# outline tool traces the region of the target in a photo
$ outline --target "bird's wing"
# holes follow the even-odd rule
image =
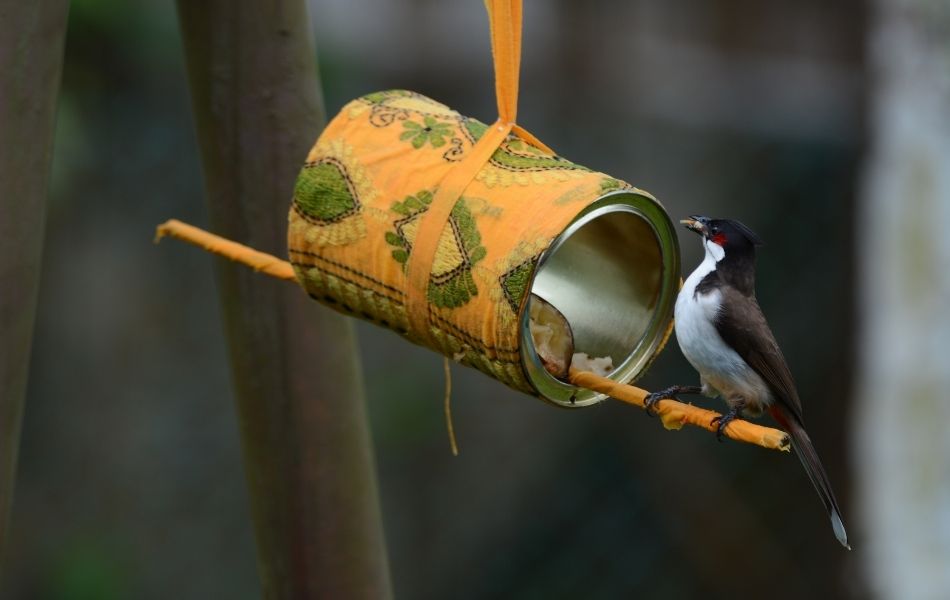
[[[782,403],[802,422],[802,408],[794,381],[781,351],[754,296],[746,296],[730,286],[722,286],[721,291],[723,295],[721,306],[715,325],[718,332],[722,338],[768,385],[776,400]]]

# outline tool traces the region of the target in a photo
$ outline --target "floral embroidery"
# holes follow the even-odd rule
[[[363,167],[353,156],[353,149],[340,140],[319,144],[318,157],[305,164],[299,175],[294,188],[292,218],[289,225],[291,235],[300,236],[309,243],[319,246],[348,244],[360,239],[366,234],[365,218],[367,211],[366,202],[372,202],[377,193]],[[369,211],[379,212],[376,208]]]
[[[451,138],[454,132],[451,125],[447,123],[440,123],[433,117],[428,115],[424,117],[423,124],[408,120],[403,122],[403,126],[406,130],[399,136],[401,141],[411,140],[412,146],[416,149],[422,148],[427,142],[431,144],[434,149],[445,145],[447,137]]]
[[[486,257],[488,251],[481,244],[482,239],[477,227],[475,217],[463,197],[457,201],[452,210],[445,228],[440,236],[427,291],[427,299],[436,307],[453,308],[467,303],[479,293],[472,274],[472,267]],[[394,202],[391,209],[403,217],[394,221],[395,231],[385,232],[385,240],[393,248],[391,255],[405,270],[418,230],[420,218],[428,209],[434,196],[430,191],[421,191],[413,196],[409,196],[401,202]]]

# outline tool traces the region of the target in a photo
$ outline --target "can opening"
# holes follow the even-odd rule
[[[635,192],[621,191],[604,196],[589,206],[551,245],[541,258],[530,289],[561,311],[571,325],[576,351],[598,357],[611,356],[615,368],[608,377],[625,383],[635,379],[649,363],[664,335],[671,317],[679,280],[679,257],[675,228],[662,207],[652,198]],[[541,366],[530,335],[526,309],[522,315],[522,359],[529,379],[543,398],[563,406],[585,406],[605,399],[602,394],[580,389],[554,378]]]

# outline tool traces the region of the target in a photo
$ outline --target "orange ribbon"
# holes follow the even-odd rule
[[[489,20],[499,118],[483,135],[464,158],[441,181],[429,207],[421,219],[407,265],[408,284],[406,302],[407,313],[411,332],[430,342],[432,338],[429,328],[429,303],[427,297],[428,284],[439,241],[453,208],[467,187],[509,134],[513,133],[526,142],[553,154],[551,150],[531,134],[516,124],[521,51],[522,17],[522,0],[485,0]]]

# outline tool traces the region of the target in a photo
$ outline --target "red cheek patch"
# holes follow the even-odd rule
[[[711,241],[718,245],[723,247],[726,245],[727,239],[726,235],[722,233],[717,233],[711,237]]]

